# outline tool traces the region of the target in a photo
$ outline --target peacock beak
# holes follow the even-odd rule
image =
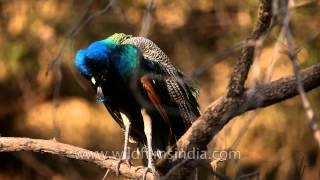
[[[104,96],[103,91],[100,85],[96,85],[96,80],[93,76],[91,79],[91,81],[95,88],[96,87],[97,89],[96,102],[100,102],[98,103],[105,102],[106,100],[106,98]]]
[[[105,100],[105,99],[101,86],[97,86],[97,93],[96,102],[104,102]]]

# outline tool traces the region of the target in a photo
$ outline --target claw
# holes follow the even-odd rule
[[[146,167],[144,170],[142,180],[146,180],[147,175],[148,173],[152,173],[154,176],[155,170],[154,166],[150,166],[152,167]]]
[[[122,159],[118,161],[117,164],[116,168],[116,172],[115,172],[118,177],[120,174],[120,167],[121,163],[123,163],[127,164],[127,165],[130,169],[131,165],[131,162],[127,159]]]

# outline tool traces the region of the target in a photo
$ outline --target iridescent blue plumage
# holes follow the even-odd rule
[[[88,49],[87,47],[87,52],[86,54],[87,58],[93,59],[100,63],[105,63],[106,60],[108,60],[111,54],[111,51],[115,48],[116,44],[114,42],[107,40],[99,40],[101,41],[97,41],[89,45]]]
[[[92,72],[88,67],[86,64],[86,50],[84,49],[79,50],[76,54],[76,58],[75,56],[76,62],[75,60],[76,66],[77,68],[80,73],[85,76],[92,76]]]
[[[100,67],[107,66],[107,65],[111,55],[112,50],[116,47],[116,45],[113,41],[107,40],[101,40],[93,43],[89,45],[90,46],[86,49],[79,50],[76,55],[76,66],[80,73],[85,76],[92,76],[96,68],[92,66],[102,66]]]
[[[124,78],[128,78],[133,75],[134,69],[138,67],[139,50],[132,45],[120,45],[111,40],[106,39],[104,40],[97,41],[89,45],[87,49],[82,49],[77,52],[76,57],[76,66],[79,72],[84,76],[89,77],[94,76],[95,73],[101,69],[106,69],[110,67],[115,68],[120,75]]]

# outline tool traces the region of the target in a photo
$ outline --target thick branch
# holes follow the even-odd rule
[[[261,0],[259,8],[259,13],[257,22],[251,35],[248,39],[247,45],[242,48],[240,54],[240,56],[238,60],[234,66],[233,71],[231,75],[229,83],[229,87],[227,96],[230,97],[240,95],[243,93],[244,89],[244,85],[247,78],[250,67],[252,65],[254,57],[255,47],[258,42],[259,44],[259,39],[267,32],[270,26],[272,17],[272,0]]]
[[[258,86],[254,89],[247,89],[243,95],[235,97],[222,97],[210,105],[203,115],[199,119],[195,121],[185,134],[180,138],[175,149],[175,152],[170,152],[176,154],[180,151],[190,151],[194,149],[205,150],[207,145],[216,134],[233,118],[245,112],[262,107],[269,106],[297,95],[299,94],[296,88],[296,80],[294,76],[284,78],[262,85]],[[308,68],[301,72],[302,82],[306,91],[309,91],[319,86],[320,86],[320,64],[316,64]],[[178,159],[165,159],[159,162],[158,166],[162,173],[166,173],[171,168],[180,162],[182,158]],[[175,172],[172,176],[179,177],[185,177],[186,173],[190,172],[190,169],[185,166],[190,166],[190,162],[188,164]]]
[[[110,169],[115,172],[116,168],[117,161],[114,157],[106,156],[102,153],[95,152],[74,146],[57,142],[52,140],[45,140],[25,138],[7,137],[0,137],[0,152],[28,151],[52,154],[68,158],[80,160],[88,162],[98,166],[99,167],[105,169]],[[128,167],[124,162],[120,166],[120,172],[124,177],[130,178],[141,179],[143,174],[144,169],[140,167],[133,167],[135,166]],[[146,179],[152,179],[152,175],[149,173]]]

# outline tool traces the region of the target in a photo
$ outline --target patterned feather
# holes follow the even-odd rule
[[[184,118],[184,123],[186,127],[189,127],[194,120],[200,115],[199,108],[196,100],[197,98],[197,90],[193,86],[190,80],[188,80],[184,74],[180,71],[174,67],[169,58],[155,43],[148,39],[143,37],[136,37],[128,36],[120,41],[121,44],[130,44],[134,45],[139,48],[142,53],[143,57],[147,60],[158,62],[161,66],[165,73],[162,77],[165,81],[167,89],[171,99],[177,104],[181,113]]]

